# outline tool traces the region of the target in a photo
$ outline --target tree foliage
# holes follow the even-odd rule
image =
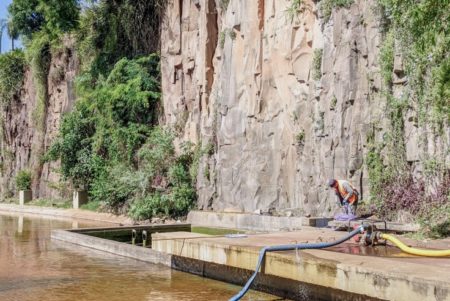
[[[81,89],[83,92],[76,105],[76,109],[64,117],[61,127],[59,138],[50,151],[51,157],[61,157],[62,172],[65,177],[71,179],[80,186],[89,185],[90,180],[95,173],[91,168],[95,156],[99,156],[99,160],[110,160],[116,162],[133,162],[133,155],[136,151],[145,141],[149,133],[150,127],[154,123],[155,109],[160,96],[158,77],[156,79],[158,59],[156,55],[135,60],[124,59],[118,62],[108,78],[100,83],[96,89]]]
[[[15,33],[25,37],[26,57],[31,67],[37,85],[38,105],[35,114],[39,121],[44,119],[47,95],[48,73],[52,54],[65,32],[75,33],[77,53],[82,60],[81,72],[76,81],[77,102],[73,111],[64,115],[57,138],[43,159],[50,161],[60,160],[63,179],[70,180],[75,187],[87,189],[93,202],[115,212],[129,212],[134,219],[145,219],[160,214],[174,216],[186,214],[196,201],[195,181],[191,167],[199,162],[192,145],[185,146],[181,155],[176,155],[172,131],[157,126],[160,95],[160,81],[159,58],[157,54],[149,55],[159,49],[160,26],[166,0],[89,0],[85,1],[71,0],[14,0],[10,7],[10,27]],[[80,2],[84,6],[81,11]]]
[[[76,186],[87,188],[93,201],[102,203],[111,211],[125,213],[130,207],[130,214],[137,219],[146,219],[160,213],[174,216],[185,214],[197,198],[189,170],[193,154],[188,148],[181,157],[176,155],[173,143],[174,136],[170,131],[156,126],[160,95],[159,57],[155,54],[150,56],[132,60],[124,58],[117,62],[106,78],[99,79],[94,88],[87,82],[85,75],[80,78],[77,84],[79,99],[73,112],[69,113],[64,117],[60,130],[60,135],[47,154],[47,160],[61,160],[61,172],[64,177],[71,180]]]
[[[8,8],[10,19],[10,26],[19,34],[31,40],[33,34],[44,29],[49,34],[55,36],[61,33],[67,32],[77,27],[79,16],[80,8],[78,0],[14,0]]]
[[[17,174],[16,179],[15,177],[16,183],[16,189],[19,190],[27,190],[31,189],[32,180],[30,171],[26,170],[20,170]]]
[[[412,93],[410,99],[417,102],[419,106],[419,121],[423,124],[430,121],[441,130],[450,121],[450,78],[449,74],[450,58],[450,1],[434,0],[417,1],[413,0],[379,0],[387,18],[390,22],[394,38],[398,40],[406,68],[408,83]]]
[[[398,212],[408,212],[418,219],[428,220],[434,214],[448,219],[448,211],[438,209],[448,204],[450,193],[449,169],[444,160],[438,164],[439,158],[422,159],[424,170],[422,177],[415,177],[410,162],[407,162],[405,124],[407,114],[412,113],[415,125],[431,131],[419,138],[422,147],[432,135],[443,138],[444,143],[449,144],[444,134],[450,120],[450,20],[450,1],[432,0],[378,0],[383,34],[385,38],[380,51],[380,59],[381,75],[384,80],[383,94],[387,97],[386,111],[390,124],[389,130],[376,141],[372,136],[366,160],[369,173],[372,198],[376,200],[380,216],[389,219],[396,219]],[[398,76],[407,80],[401,92],[394,94],[393,83]],[[405,72],[394,71],[394,57],[400,53]],[[447,150],[443,147],[444,155]]]
[[[155,52],[159,50],[159,42],[161,22],[165,6],[167,0],[97,0],[84,10],[80,22],[80,28],[77,33],[78,39],[78,50],[85,59],[84,70],[90,72],[93,78],[97,78],[99,74],[106,75],[111,71],[111,67],[120,59],[124,57],[131,58],[144,55]]]
[[[20,50],[17,50],[0,55],[0,104],[7,104],[10,102],[14,95],[18,93],[22,87],[26,63],[24,53]]]

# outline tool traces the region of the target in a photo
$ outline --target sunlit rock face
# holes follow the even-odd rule
[[[379,64],[380,48],[383,41],[382,27],[375,0],[356,0],[347,8],[334,8],[329,16],[323,16],[318,6],[325,1],[304,0],[297,11],[290,10],[293,0],[168,0],[161,33],[161,61],[163,104],[162,122],[172,126],[178,134],[177,147],[187,140],[201,144],[204,151],[198,170],[197,188],[199,196],[199,208],[206,210],[301,215],[306,214],[331,216],[335,207],[333,195],[324,185],[329,177],[348,179],[360,192],[364,199],[369,196],[369,179],[365,159],[368,152],[368,138],[374,136],[379,143],[390,127]],[[70,186],[60,182],[59,162],[43,163],[42,156],[56,137],[63,113],[71,110],[75,102],[74,80],[79,68],[72,41],[66,39],[60,51],[53,53],[48,78],[48,96],[41,129],[36,126],[35,115],[38,105],[36,84],[30,71],[26,72],[23,89],[7,107],[2,108],[2,136],[0,140],[0,197],[10,196],[13,191],[16,172],[24,168],[31,168],[33,173],[33,195],[42,198],[61,198],[70,191]],[[420,126],[417,121],[418,109],[412,105],[403,116],[404,125],[405,157],[414,175],[419,178],[424,170],[424,162],[429,158],[450,162],[450,127],[446,126],[442,135],[437,136],[430,125]],[[407,83],[400,51],[396,44],[392,92],[395,97],[402,97]]]
[[[334,9],[329,20],[325,20],[314,1],[306,1],[294,15],[288,12],[292,1],[276,0],[241,1],[231,0],[225,9],[226,1],[199,0],[195,1],[170,1],[162,34],[162,68],[165,121],[179,129],[180,139],[214,145],[214,154],[204,156],[200,164],[198,182],[200,208],[207,209],[243,212],[266,211],[318,214],[330,214],[335,201],[323,185],[328,177],[347,178],[366,196],[368,192],[368,176],[364,166],[367,136],[375,123],[383,125],[383,102],[378,61],[381,34],[372,1],[355,1],[350,8]],[[313,63],[315,54],[321,51],[323,55],[318,67]]]

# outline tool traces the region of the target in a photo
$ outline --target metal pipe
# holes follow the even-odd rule
[[[148,231],[144,230],[143,229],[142,234],[143,247],[146,247],[147,239],[147,232]]]
[[[137,236],[137,231],[134,229],[131,230],[132,241],[132,245],[135,245]]]

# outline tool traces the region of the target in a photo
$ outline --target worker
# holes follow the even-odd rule
[[[358,203],[359,192],[347,181],[343,180],[329,179],[327,183],[328,186],[334,189],[338,201],[338,205],[344,209],[344,213],[356,215],[356,210]]]

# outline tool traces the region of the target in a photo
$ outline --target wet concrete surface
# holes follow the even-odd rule
[[[326,251],[342,253],[355,255],[366,256],[384,257],[397,258],[404,258],[417,257],[403,252],[399,249],[395,247],[391,246],[382,245],[374,246],[364,246],[357,244],[342,244],[340,245],[324,249]]]

